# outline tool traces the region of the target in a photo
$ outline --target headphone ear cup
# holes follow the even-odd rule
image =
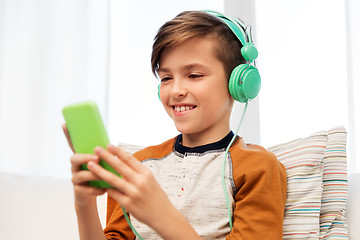
[[[161,82],[158,86],[158,98],[161,102],[160,94],[160,90]]]
[[[255,98],[258,94],[260,90],[261,82],[260,74],[256,68],[250,65],[246,64],[241,64],[234,68],[231,74],[229,81],[229,91],[234,100],[244,103],[251,99]]]

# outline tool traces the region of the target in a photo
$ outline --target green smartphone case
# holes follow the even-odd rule
[[[103,122],[98,108],[95,102],[91,101],[86,101],[65,106],[62,111],[69,133],[74,149],[76,153],[88,153],[93,154],[95,146],[100,146],[106,149],[106,148],[109,143],[109,139]],[[89,181],[89,185],[93,187],[104,188],[111,188],[112,186],[106,182],[102,180],[97,180],[95,181]],[[109,171],[119,176],[120,176],[110,165],[101,159],[100,161],[100,165]],[[82,167],[84,170],[88,170],[87,165],[83,163]]]

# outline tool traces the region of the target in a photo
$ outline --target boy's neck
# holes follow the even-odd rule
[[[212,143],[219,141],[225,137],[230,132],[230,128],[228,127],[214,133],[210,131],[204,132],[195,133],[187,134],[182,134],[182,145],[188,147],[195,147],[204,145]]]

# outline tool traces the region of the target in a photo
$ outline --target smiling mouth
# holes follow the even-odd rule
[[[182,112],[191,110],[197,107],[195,106],[172,106],[173,109],[177,112]]]

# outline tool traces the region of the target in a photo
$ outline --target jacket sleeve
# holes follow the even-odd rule
[[[233,215],[233,228],[226,238],[228,240],[255,239],[283,239],[283,224],[286,196],[286,189],[287,183],[285,167],[279,162],[274,154],[260,147],[257,147],[235,152],[232,156],[233,162],[233,175],[237,191],[234,197],[235,203]]]
[[[110,197],[108,197],[107,207],[106,226],[104,230],[104,233],[107,239],[116,240],[131,240],[135,239],[135,236],[127,222],[124,215],[121,207],[115,200]]]

